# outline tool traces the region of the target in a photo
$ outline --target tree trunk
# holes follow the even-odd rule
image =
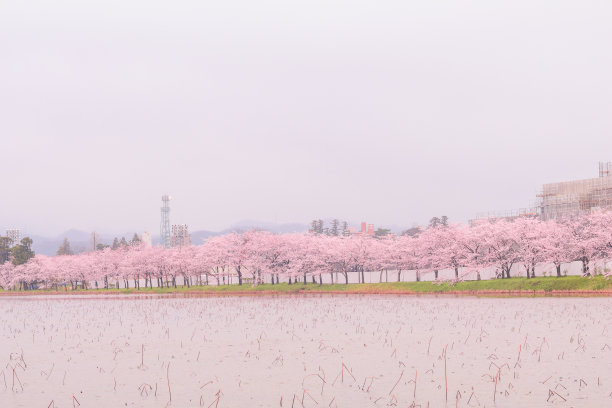
[[[402,271],[400,268],[398,271],[397,278],[397,282],[401,282],[401,275]]]
[[[435,280],[438,280],[438,270],[434,270]]]
[[[348,272],[343,272],[345,279],[345,284],[348,284]]]
[[[238,266],[236,269],[238,276],[239,285],[242,285],[242,277],[241,266]]]
[[[323,284],[322,279],[322,274],[319,274],[319,285],[321,286]]]
[[[585,257],[583,257],[582,260],[582,265],[583,275],[586,276],[590,276],[589,266],[588,263],[588,259]]]
[[[559,263],[556,267],[557,277],[561,277],[561,264]]]
[[[458,268],[457,266],[454,268],[455,272],[455,279],[458,279]]]
[[[420,282],[421,278],[420,275],[420,271],[417,270],[416,273],[416,281],[419,282]]]

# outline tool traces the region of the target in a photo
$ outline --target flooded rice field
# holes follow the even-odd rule
[[[317,296],[189,297],[12,297],[0,298],[0,398],[3,407],[158,407],[466,407],[595,407],[612,406],[612,298],[502,298],[327,295]]]

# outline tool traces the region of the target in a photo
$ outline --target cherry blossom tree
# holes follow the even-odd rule
[[[255,284],[288,282],[323,283],[323,274],[329,274],[332,283],[338,283],[338,275],[344,276],[344,283],[349,283],[349,273],[355,273],[360,283],[365,283],[365,273],[379,271],[381,283],[384,273],[388,282],[388,271],[397,271],[397,280],[401,281],[403,271],[415,271],[418,282],[422,273],[432,271],[437,281],[439,270],[454,269],[454,280],[466,279],[476,272],[476,279],[481,279],[481,272],[497,270],[496,277],[509,278],[513,265],[522,265],[528,278],[534,277],[536,266],[554,265],[560,278],[562,264],[577,261],[581,262],[584,277],[602,273],[608,275],[607,262],[612,254],[612,212],[597,211],[584,216],[545,222],[530,218],[520,218],[513,220],[486,220],[468,225],[441,225],[428,228],[413,236],[370,237],[358,235],[343,237],[307,234],[274,234],[262,231],[237,232],[210,238],[200,245],[171,249],[134,244],[82,254],[49,257],[38,255],[19,265],[7,261],[0,265],[0,286],[5,289],[29,290],[38,287],[60,289],[86,289],[91,287],[108,289],[112,286],[128,288],[132,286],[140,290],[143,278],[146,287],[189,286],[207,284],[231,284],[236,276],[240,286],[245,276]]]
[[[514,239],[516,243],[516,253],[517,257],[522,263],[526,271],[526,278],[535,277],[535,269],[536,265],[544,261],[545,250],[544,249],[545,231],[543,227],[545,224],[533,218],[519,218],[513,222]]]

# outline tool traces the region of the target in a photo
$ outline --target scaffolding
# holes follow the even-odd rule
[[[539,196],[541,200],[541,218],[544,220],[554,219],[587,213],[602,209],[612,209],[612,162],[599,162],[599,177],[595,178],[563,182],[547,184],[543,185],[542,193]]]
[[[537,206],[533,206],[531,207],[521,208],[507,211],[503,212],[483,212],[477,213],[476,218],[468,221],[469,225],[474,225],[483,220],[490,220],[505,219],[510,221],[514,220],[518,218],[534,218],[539,217],[540,213],[540,208]]]
[[[599,165],[599,176],[600,178],[609,176],[611,175],[612,167],[612,162],[600,162]]]

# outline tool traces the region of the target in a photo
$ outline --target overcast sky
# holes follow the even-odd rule
[[[0,181],[0,231],[13,226],[34,234],[57,234],[69,228],[108,231],[159,231],[160,196],[166,192],[173,195],[171,223],[188,223],[191,229],[219,230],[244,219],[278,222],[305,222],[318,217],[410,226],[444,214],[461,223],[481,212],[498,212],[531,205],[542,183],[597,176],[597,162],[612,160],[612,4],[609,0],[357,1],[304,0],[236,1],[29,0],[0,2]]]

